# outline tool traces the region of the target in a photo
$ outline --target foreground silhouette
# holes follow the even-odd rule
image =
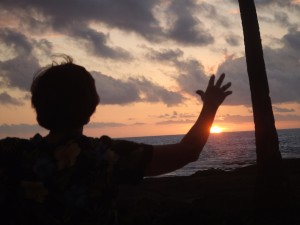
[[[288,188],[288,182],[286,174],[284,172],[281,154],[280,154],[278,137],[275,125],[275,121],[272,109],[272,105],[269,93],[269,89],[267,75],[264,60],[258,21],[254,1],[252,0],[238,0],[240,9],[244,35],[246,60],[250,86],[253,111],[255,127],[256,148],[258,173],[257,175],[255,195],[256,207],[260,216],[274,214],[276,209],[279,212],[288,207],[290,190]]]
[[[190,176],[178,177],[170,177],[148,178],[139,186],[123,186],[120,190],[119,206],[120,224],[125,225],[181,225],[185,224],[190,225],[218,225],[222,224],[227,225],[299,225],[300,217],[300,159],[284,159],[283,163],[295,195],[290,210],[285,210],[280,212],[274,211],[267,217],[256,218],[254,210],[255,206],[253,199],[257,169],[256,165],[248,166],[244,168],[239,168],[232,171],[225,171],[214,169],[204,171],[200,171]]]
[[[37,121],[43,127],[49,130],[49,134],[45,138],[38,134],[29,140],[16,138],[7,138],[0,141],[0,200],[1,224],[59,225],[96,224],[117,224],[115,201],[119,184],[135,184],[141,182],[144,176],[152,176],[164,174],[180,168],[192,161],[196,161],[208,138],[210,129],[218,108],[231,92],[227,90],[231,84],[221,85],[226,75],[222,74],[215,83],[215,75],[210,78],[206,91],[198,90],[197,94],[203,99],[203,108],[196,122],[179,143],[170,145],[153,146],[120,140],[114,140],[107,136],[96,138],[87,137],[83,135],[83,126],[87,124],[99,101],[99,97],[96,91],[94,80],[84,67],[72,63],[72,59],[66,56],[66,62],[60,65],[55,64],[41,69],[35,77],[31,87],[32,99],[32,104],[37,114]]]

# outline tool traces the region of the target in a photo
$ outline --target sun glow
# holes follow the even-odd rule
[[[223,129],[220,127],[216,126],[212,126],[210,130],[210,133],[221,133]]]

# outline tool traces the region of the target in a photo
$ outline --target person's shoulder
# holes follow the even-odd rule
[[[29,141],[30,140],[21,138],[15,137],[7,137],[5,138],[0,140],[0,145],[1,147],[12,148],[19,145],[20,144],[29,143]]]
[[[38,134],[35,135],[35,136],[29,139],[14,137],[7,137],[3,139],[0,140],[0,150],[2,153],[7,152],[12,153],[18,151],[16,152],[20,152],[17,150],[25,150],[31,148],[34,144],[35,143],[42,139],[42,137]]]
[[[104,147],[108,148],[109,147],[113,144],[114,140],[108,136],[106,135],[104,135],[100,137],[96,137],[82,136],[81,141],[86,145],[88,145],[92,147],[93,148],[101,146]]]

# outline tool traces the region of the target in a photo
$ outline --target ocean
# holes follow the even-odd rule
[[[255,142],[254,131],[245,131],[243,132],[226,132],[215,134],[211,134],[204,148],[199,157],[198,161],[191,163],[180,169],[163,176],[188,176],[200,170],[215,169],[219,169],[227,171],[253,164],[256,162]],[[285,130],[277,130],[279,139],[280,151],[283,158],[300,158],[300,129],[287,129]],[[166,136],[159,136],[137,137],[127,138],[125,139],[137,142],[155,145],[170,144],[178,142],[182,139],[183,135],[168,135]]]

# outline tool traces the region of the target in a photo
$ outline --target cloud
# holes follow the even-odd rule
[[[129,52],[128,52],[122,48],[118,47],[110,47],[107,43],[109,39],[109,35],[107,34],[102,33],[90,28],[79,26],[80,27],[75,27],[70,30],[70,36],[74,37],[74,39],[78,39],[78,37],[86,48],[87,52],[89,52],[96,56],[106,58],[121,60],[128,60],[132,59],[132,57]]]
[[[279,107],[275,106],[272,107],[275,112],[284,112],[282,113],[291,112],[295,112],[295,110],[294,109],[286,108]]]
[[[7,105],[11,105],[20,106],[24,104],[22,101],[9,95],[7,92],[4,92],[0,93],[0,104]]]
[[[118,29],[130,33],[134,33],[143,38],[151,42],[172,41],[185,45],[196,45],[201,46],[213,43],[214,39],[205,25],[195,15],[201,4],[208,16],[215,12],[213,5],[197,3],[197,1],[189,0],[180,1],[172,0],[167,1],[161,0],[123,0],[107,1],[103,0],[95,1],[87,1],[81,0],[75,1],[67,0],[59,2],[42,0],[38,1],[32,0],[26,0],[26,2],[19,0],[4,0],[0,2],[0,7],[4,10],[8,11],[19,23],[22,27],[35,33],[54,32],[67,35],[75,39],[82,38],[82,34],[78,33],[78,29],[86,32],[85,37],[85,41],[90,42],[90,45],[95,45],[95,41],[99,41],[100,46],[104,42],[101,39],[101,33],[90,28],[90,24],[101,24],[108,28]],[[168,23],[164,24],[158,14],[158,11],[163,14],[162,18],[168,18]],[[98,37],[97,39],[86,38],[86,35],[91,32]],[[163,5],[167,8],[164,10],[159,10]],[[219,21],[224,23],[225,17]],[[213,18],[222,18],[219,16]]]
[[[173,113],[168,113],[162,114],[158,116],[156,116],[154,117],[164,120],[156,123],[158,125],[178,124],[186,124],[195,123],[196,119],[194,118],[198,116],[197,115],[188,113],[179,113],[176,111],[171,112]]]
[[[34,72],[41,67],[37,59],[38,51],[50,54],[52,47],[48,41],[44,40],[36,41],[27,37],[23,34],[11,29],[0,29],[0,39],[4,44],[12,49],[14,57],[5,61],[0,61],[0,85],[4,87],[17,88],[23,91],[29,91]],[[131,78],[127,80],[120,80],[95,72],[96,83],[99,88],[98,89],[103,104],[126,104],[143,101],[146,102],[162,102],[169,106],[170,106],[182,103],[184,98],[178,93],[173,91],[170,91],[161,86],[150,81],[143,77],[137,78]],[[105,54],[112,54],[111,57],[119,57],[122,59],[128,57],[125,52],[124,55],[116,55],[123,51],[116,51],[105,49],[108,50]],[[17,100],[10,99],[10,102],[16,104]],[[8,96],[2,96],[4,100],[8,101]]]
[[[197,3],[192,0],[183,0],[181,1],[172,1],[168,9],[168,13],[173,17],[171,28],[168,31],[168,36],[180,43],[186,45],[197,45],[201,46],[211,44],[215,41],[213,37],[205,26],[204,23],[195,16],[194,15],[194,9],[197,8]]]
[[[153,15],[152,11],[153,7],[160,1],[152,0],[146,0],[142,1],[136,0],[124,0],[106,1],[102,0],[96,1],[88,1],[88,2],[81,0],[77,1],[67,0],[58,3],[44,0],[37,1],[33,0],[26,0],[26,2],[19,0],[9,1],[3,0],[0,5],[5,9],[9,9],[13,12],[33,12],[29,16],[33,17],[36,22],[42,22],[46,19],[55,27],[61,27],[71,26],[77,23],[96,21],[101,21],[106,24],[115,27],[132,30],[139,32],[143,29],[149,29],[148,26],[151,27],[155,25],[157,21]],[[140,25],[145,24],[144,28]]]
[[[177,111],[173,111],[171,114],[167,113],[157,116],[156,116],[157,118],[170,119],[180,118],[181,119],[191,118],[195,118],[197,115],[189,113],[178,113]]]
[[[177,105],[183,102],[184,98],[182,95],[177,92],[171,91],[170,91],[159,85],[152,82],[144,77],[139,77],[141,78],[129,78],[129,82],[135,85],[139,89],[140,95],[144,96],[140,99],[143,101],[156,103],[154,102],[162,102],[169,106]]]
[[[225,114],[227,115],[223,115],[218,118],[215,119],[215,122],[223,122],[239,124],[240,123],[245,123],[252,122],[253,124],[253,116],[251,115],[247,116],[239,115],[235,115]]]
[[[266,5],[275,4],[281,6],[290,6],[294,5],[295,0],[255,0],[255,2],[257,5],[261,5],[266,6]]]
[[[266,8],[272,5],[283,7],[296,7],[298,6],[297,3],[298,0],[254,0],[255,3],[257,7],[266,7]],[[236,3],[236,1],[234,0],[232,0],[230,1]]]
[[[0,85],[4,87],[17,88],[23,91],[29,91],[34,72],[41,67],[40,66],[37,56],[39,53],[49,55],[52,49],[52,45],[47,41],[43,39],[38,41],[28,38],[23,34],[11,29],[6,28],[0,30],[0,40],[13,51],[13,57],[5,61],[0,61]],[[96,76],[95,77],[99,93],[102,98],[102,103],[107,104],[127,104],[135,102],[162,102],[169,106],[182,103],[184,98],[177,92],[167,90],[163,87],[150,81],[143,77],[137,78],[131,78],[125,81],[115,79],[111,77],[95,72]],[[130,57],[125,52],[122,56],[122,50],[106,49],[108,51],[104,54],[111,54],[111,57],[123,58]],[[16,104],[17,100],[10,99],[10,102]],[[9,98],[4,96],[3,99],[8,99]],[[105,47],[102,46],[104,53]]]
[[[287,28],[291,30],[296,30],[298,26],[298,24],[297,23],[291,22],[290,15],[286,12],[281,10],[284,10],[281,8],[277,10],[274,10],[274,13],[270,15],[266,16],[262,15],[258,15],[258,18],[259,22],[263,22],[267,23],[271,25],[278,25],[282,27],[283,28]]]
[[[300,48],[300,31],[290,31],[288,34],[284,35],[282,39],[283,47],[277,49],[273,49],[269,47],[264,47],[264,55],[270,90],[270,94],[273,103],[300,102],[300,91],[299,87],[300,79],[299,73],[300,69],[300,54],[299,56]],[[218,73],[223,72],[227,73],[227,79],[232,81],[232,85],[233,95],[226,100],[226,104],[235,105],[248,105],[251,103],[250,94],[249,83],[247,74],[245,57],[235,58],[229,57],[218,67]]]
[[[140,101],[139,91],[137,87],[132,83],[120,80],[121,79],[115,79],[111,77],[98,72],[92,72],[95,82],[97,89],[97,91],[100,96],[101,105],[102,104],[126,104]]]
[[[226,80],[232,82],[232,85],[230,89],[234,92],[233,93],[230,97],[226,99],[225,103],[231,105],[250,105],[251,103],[251,97],[250,93],[249,80],[247,74],[245,58],[243,57],[239,58],[235,58],[232,56],[228,56],[225,62],[223,63],[219,66],[217,74],[223,73],[223,71],[226,75]]]
[[[193,95],[195,95],[195,91],[201,88],[205,89],[208,81],[208,77],[205,74],[203,65],[197,59],[193,58],[184,59],[183,56],[184,55],[183,51],[177,48],[176,50],[170,49],[166,49],[156,50],[149,48],[148,51],[147,57],[152,60],[162,63],[167,63],[173,66],[177,71],[176,77],[175,78],[179,86],[183,92]]]
[[[299,26],[298,19],[300,11],[300,5],[298,0],[255,0],[255,4],[257,9],[259,21],[269,23],[274,23],[281,26],[282,28],[295,29]],[[235,3],[236,5],[236,1],[231,0],[231,2]],[[271,14],[269,13],[272,12]]]
[[[173,50],[174,49],[162,49],[159,51],[153,50],[155,49],[148,48],[149,52],[145,55],[150,59],[159,62],[163,62],[174,63],[178,61],[179,59],[179,58],[183,57],[184,53],[183,51],[178,48]]]
[[[215,23],[224,27],[227,28],[231,27],[232,24],[231,23],[229,19],[229,17],[224,16],[224,12],[222,10],[219,14],[215,6],[209,3],[202,1],[199,4],[194,6],[200,14],[201,16],[201,18],[208,18],[213,21],[215,21]]]
[[[13,87],[21,90],[28,91],[30,87],[33,77],[34,72],[40,67],[39,63],[34,51],[40,51],[44,52],[47,51],[51,51],[51,45],[45,40],[38,41],[38,42],[28,38],[23,34],[11,29],[5,28],[0,30],[0,41],[9,48],[14,57],[4,61],[0,61],[0,78],[3,78],[0,82],[1,86]]]
[[[298,115],[293,114],[295,115],[289,115],[275,114],[274,117],[275,115],[275,120],[280,121],[298,121],[300,120],[300,116]]]
[[[182,103],[184,99],[180,94],[176,92],[170,91],[159,85],[152,82],[144,77],[134,78],[129,78],[126,80],[115,79],[109,76],[102,74],[98,72],[93,72],[96,84],[97,90],[100,96],[101,102],[103,104],[126,104],[140,102],[150,102],[154,103],[157,102],[161,102],[169,106],[176,105]]]
[[[76,1],[66,0],[61,2],[41,0],[40,1],[28,0],[25,2],[21,0],[8,1],[4,0],[0,2],[0,7],[4,10],[9,11],[11,15],[14,15],[14,19],[18,21],[22,26],[24,28],[37,33],[39,29],[45,34],[45,31],[71,35],[77,35],[76,29],[87,27],[92,23],[105,24],[105,26],[135,33],[149,40],[154,40],[163,33],[158,21],[153,14],[153,9],[161,1],[155,0],[123,0],[107,1],[103,0],[95,1],[86,1],[82,0]],[[90,39],[85,39],[91,41],[92,46],[94,40]],[[74,36],[72,37],[76,39],[78,37]],[[89,33],[91,30],[85,31]]]
[[[233,34],[229,34],[225,36],[225,41],[231,46],[239,46],[242,39],[240,36]]]
[[[249,122],[253,123],[253,115],[245,116],[239,115],[235,115],[225,114],[227,115],[223,115],[218,118],[215,119],[215,122],[222,122],[239,124],[244,123],[249,123]],[[295,114],[291,115],[275,114],[274,113],[275,121],[298,121],[300,120],[300,116]]]
[[[97,128],[112,127],[121,127],[126,125],[122,123],[108,122],[93,122],[88,124],[84,127],[89,128]]]
[[[186,119],[183,119],[179,120],[168,120],[155,123],[158,125],[162,125],[177,124],[188,124],[195,123],[195,120]]]
[[[284,12],[275,12],[274,14],[274,18],[276,22],[278,22],[281,26],[285,27],[289,27],[292,26],[292,25],[289,20],[288,14]]]
[[[25,124],[21,123],[23,124],[0,124],[0,134],[4,134],[6,136],[12,135],[15,136],[19,134],[30,134],[32,135],[36,133],[42,133],[46,131],[46,130],[40,127],[39,125],[35,124]]]
[[[6,136],[9,135],[7,136],[13,135],[13,136],[26,134],[26,136],[31,135],[33,135],[37,133],[43,133],[47,132],[46,129],[45,129],[41,127],[37,124],[28,124],[22,123],[20,124],[0,124],[0,135],[3,134]],[[126,126],[127,125],[122,123],[108,122],[92,122],[85,126],[87,128],[92,128],[90,129],[97,128],[118,127]]]

